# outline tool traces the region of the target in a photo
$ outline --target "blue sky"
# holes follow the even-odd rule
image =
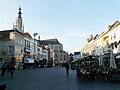
[[[23,21],[25,28],[25,32],[29,32],[32,36],[34,32],[40,33],[39,34],[42,40],[47,39],[57,38],[63,45],[64,50],[69,52],[69,53],[77,51],[80,51],[83,46],[87,43],[87,36],[88,38],[90,34],[96,35],[94,34],[100,34],[108,25],[113,23],[118,20],[119,22],[120,20],[120,0],[0,0],[0,30],[2,30],[11,29],[13,24],[15,22],[17,15],[19,6],[21,6],[22,10],[22,15]]]

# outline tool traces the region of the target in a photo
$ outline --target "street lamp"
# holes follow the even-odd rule
[[[35,60],[35,38],[38,34],[39,33],[35,33],[33,34],[34,38],[34,57],[33,57]]]

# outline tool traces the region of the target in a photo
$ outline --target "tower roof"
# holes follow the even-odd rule
[[[22,15],[21,11],[21,7],[19,7],[18,16],[16,19],[16,23],[14,27],[12,28],[15,28],[21,32],[24,32],[24,29],[22,25],[22,20],[21,13]]]
[[[21,13],[22,15],[21,11],[21,7],[19,7],[18,18],[21,18]]]

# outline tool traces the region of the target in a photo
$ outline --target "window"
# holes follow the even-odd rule
[[[116,34],[114,32],[114,39],[116,39]]]
[[[58,49],[57,45],[56,47],[55,45],[55,49]]]
[[[112,39],[112,34],[111,36],[111,41]]]
[[[59,46],[59,50],[63,49],[61,48],[63,47]]]
[[[40,50],[41,49],[37,48],[37,51],[40,52]]]
[[[17,40],[15,40],[18,45],[18,38],[15,39]]]
[[[18,45],[20,42],[19,37],[18,39]]]
[[[53,46],[51,46],[51,49],[53,49]]]
[[[12,54],[14,53],[14,46],[9,46],[9,53]]]

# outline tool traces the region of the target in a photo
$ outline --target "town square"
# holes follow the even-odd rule
[[[11,1],[7,0],[0,0],[0,54],[0,90],[119,90],[120,88],[120,26],[120,15],[119,11],[120,5],[120,1],[116,0],[112,1],[97,1],[93,0],[89,2],[86,0],[36,0],[32,1],[24,0],[15,0]]]

